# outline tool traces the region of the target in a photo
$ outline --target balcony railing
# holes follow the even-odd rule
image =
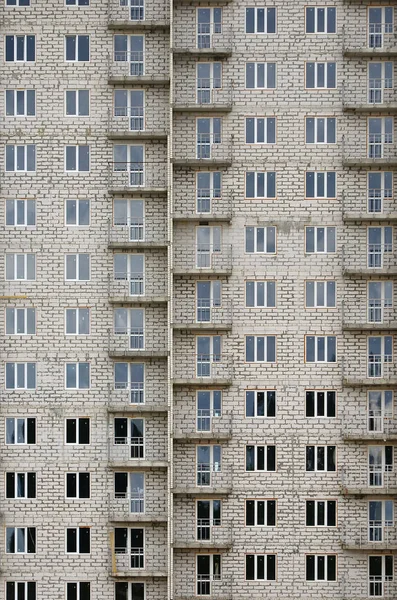
[[[192,86],[179,85],[174,93],[174,98],[173,103],[176,108],[183,107],[199,107],[204,108],[208,105],[209,109],[216,107],[232,106],[233,97],[233,89],[231,83],[223,84],[220,79],[206,78],[199,78],[196,82],[196,89],[192,89]]]
[[[189,328],[193,328],[195,324],[199,327],[214,326],[220,326],[221,327],[230,326],[232,322],[232,303],[231,299],[221,299],[223,300],[197,298],[195,304],[193,298],[188,301],[184,300],[183,304],[176,301],[174,305],[174,325],[182,326],[185,325]]]
[[[394,134],[390,133],[383,134],[379,133],[369,133],[365,141],[350,136],[347,138],[343,135],[342,142],[342,158],[344,163],[354,165],[384,164],[392,164],[397,163],[397,146]]]
[[[228,600],[232,598],[232,581],[231,577],[220,574],[197,575],[195,579],[187,577],[185,572],[183,577],[179,578],[177,574],[175,577],[176,581],[174,585],[174,592],[173,596],[175,600],[179,600],[188,598],[205,597],[217,600]]]
[[[368,414],[356,414],[344,419],[343,424],[343,436],[347,439],[387,440],[397,438],[397,418],[392,415],[386,415],[381,412],[370,411]]]
[[[346,493],[358,494],[361,493],[365,494],[388,493],[394,494],[397,490],[397,472],[389,465],[370,465],[366,467],[358,466],[352,465],[341,470],[341,484]]]
[[[350,299],[346,296],[342,304],[342,317],[344,327],[348,328],[361,327],[367,329],[381,327],[394,327],[397,323],[397,312],[391,297],[385,298],[370,298],[366,301],[361,301],[356,297]]]
[[[197,519],[196,524],[191,526],[180,526],[176,523],[173,543],[174,547],[220,547],[226,547],[232,545],[232,522],[219,519]]]
[[[150,444],[145,444],[144,438],[130,437],[116,437],[108,439],[109,461],[117,463],[129,463],[134,464],[134,462],[145,461],[153,461],[166,462],[165,451],[162,451]]]
[[[357,248],[350,245],[344,245],[342,251],[343,270],[346,272],[372,272],[375,274],[379,271],[384,270],[393,272],[397,272],[397,263],[392,243],[381,243],[377,244],[367,244],[367,249],[366,253],[362,252],[357,252]]]
[[[159,65],[159,61],[154,60],[146,61],[144,51],[116,51],[108,57],[108,77],[115,82],[119,82],[143,79],[145,82],[162,83],[166,84],[169,79],[169,74],[165,72],[166,68],[166,60],[163,65]],[[159,51],[159,58],[163,58],[161,51]]]
[[[345,358],[342,363],[343,377],[347,385],[358,385],[361,383],[364,385],[375,385],[384,382],[392,384],[397,381],[397,366],[391,355],[370,355],[366,360],[354,359],[350,359],[348,363]]]
[[[189,414],[179,416],[179,412],[175,414],[174,438],[184,439],[195,438],[210,436],[216,438],[230,438],[232,433],[232,415],[223,413],[221,410],[203,409],[198,409],[196,416]]]
[[[196,146],[190,145],[186,148],[185,143],[181,145],[179,141],[176,141],[174,151],[173,162],[176,164],[186,165],[199,163],[206,164],[212,161],[227,165],[231,164],[232,158],[232,147],[231,136],[218,134],[196,134]]]
[[[132,572],[142,570],[145,568],[145,561],[144,548],[133,548],[129,549],[124,547],[116,547],[114,551],[115,557],[116,567],[117,571],[126,572]]]
[[[142,272],[135,273],[131,272],[116,272],[108,277],[108,290],[109,298],[121,302],[136,302],[153,300],[162,302],[167,300],[166,282],[165,273],[163,277],[159,277],[155,270],[147,269],[144,276]]]
[[[132,244],[139,244],[166,245],[165,231],[159,232],[152,226],[146,226],[148,225],[143,218],[125,218],[108,222],[108,240],[109,246],[117,247],[128,246]]]
[[[176,245],[174,249],[174,273],[187,273],[199,271],[208,272],[214,271],[222,273],[227,273],[231,271],[232,267],[232,246],[229,244],[203,244],[199,245],[188,245],[184,246]]]
[[[137,356],[150,353],[154,356],[167,356],[166,337],[166,325],[165,321],[163,323],[159,322],[157,327],[161,327],[163,334],[163,338],[159,335],[154,337],[150,335],[150,339],[145,339],[145,334],[144,327],[116,328],[109,332],[109,354],[119,356]]]
[[[371,521],[365,526],[345,527],[342,531],[342,543],[349,548],[379,550],[397,547],[397,530],[391,521],[380,521]]]
[[[128,136],[134,134],[149,137],[158,138],[165,137],[167,133],[167,113],[165,109],[157,105],[148,115],[143,106],[129,107],[123,106],[121,107],[115,106],[112,110],[108,109],[108,136],[119,137]]]
[[[395,218],[397,214],[397,208],[392,189],[384,189],[372,189],[368,191],[366,195],[361,195],[349,196],[343,195],[343,217],[352,219],[365,217],[374,219],[381,218],[387,219],[388,217]]]
[[[178,379],[195,382],[195,380],[200,381],[206,380],[210,381],[214,379],[227,381],[231,380],[233,373],[233,367],[232,356],[208,354],[207,355],[197,354],[192,356],[185,354],[182,357],[177,354],[174,364],[174,379]]]
[[[109,23],[115,23],[119,22],[124,23],[134,23],[138,24],[144,22],[152,22],[165,21],[169,20],[168,4],[165,2],[153,3],[135,2],[131,2],[127,0],[108,0],[108,17]]]
[[[158,189],[163,190],[167,188],[167,166],[166,162],[112,162],[109,166],[109,188],[113,190],[134,190],[141,191],[146,188],[151,189]]]
[[[397,35],[392,24],[384,23],[370,23],[367,28],[358,26],[352,27],[343,26],[343,50],[346,55],[353,54],[372,54],[374,55],[383,53],[387,54],[388,52],[395,53],[397,50]]]
[[[397,104],[396,91],[392,78],[369,78],[367,82],[367,87],[355,81],[349,79],[343,83],[343,104],[347,107],[355,108],[368,105],[372,107],[381,109],[383,105]]]
[[[353,580],[353,578],[345,580],[342,584],[343,598],[346,600],[369,600],[373,598],[383,598],[387,600],[394,600],[397,596],[397,582],[385,576],[368,576],[368,566],[367,570],[362,572],[361,577],[359,576]]]
[[[181,493],[188,493],[189,490],[196,490],[204,493],[219,490],[219,494],[223,491],[230,490],[232,485],[232,470],[230,465],[215,463],[202,463],[197,465],[195,470],[191,469],[180,474],[177,467],[174,472],[174,491]]]
[[[132,495],[130,494],[119,494],[115,495],[114,493],[109,495],[109,519],[113,521],[128,519],[132,516],[140,516],[144,514],[145,506],[145,495],[143,491],[141,492],[137,492]]]
[[[200,188],[196,193],[196,203],[190,198],[186,199],[186,193],[182,196],[179,191],[178,194],[174,199],[174,210],[173,217],[177,219],[192,218],[198,217],[203,218],[231,219],[232,215],[232,209],[233,195],[231,191],[223,191],[213,188]]]
[[[195,31],[192,27],[178,28],[175,33],[174,44],[173,50],[178,53],[183,52],[193,53],[196,52],[222,53],[231,54],[233,46],[233,33],[231,28],[222,24],[210,23],[199,23]]]

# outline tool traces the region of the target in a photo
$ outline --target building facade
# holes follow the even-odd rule
[[[251,2],[240,0],[1,0],[1,138],[0,221],[1,225],[0,514],[0,598],[7,600],[168,600],[248,598],[334,600],[338,599],[397,598],[396,342],[396,118],[397,2],[345,0]]]

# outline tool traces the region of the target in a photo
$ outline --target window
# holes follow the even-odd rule
[[[66,6],[89,6],[89,4],[90,0],[66,0]],[[78,600],[83,600],[80,596],[80,599]],[[66,599],[69,600],[69,599],[70,598]]]
[[[118,308],[114,310],[114,332],[115,336],[127,336],[128,349],[133,350],[143,350],[145,339],[144,332],[145,314],[145,310],[140,308]],[[126,344],[122,342],[123,346],[121,347],[126,347]]]
[[[145,421],[141,418],[114,418],[114,445],[130,445],[130,457],[134,459],[143,459],[145,455]]]
[[[30,581],[6,581],[6,600],[36,600],[36,582]],[[25,1],[29,2],[29,0],[18,0],[21,2]],[[8,0],[8,2],[13,1],[15,2],[17,0]]]
[[[306,446],[306,471],[311,472],[315,472],[330,471],[328,472],[336,471],[336,446],[332,445],[325,446]]]
[[[66,473],[66,498],[70,498],[83,499],[90,498],[90,473],[80,472],[78,473]]]
[[[372,542],[381,542],[387,540],[389,536],[389,532],[388,528],[394,526],[394,504],[393,500],[372,500],[368,502],[368,540]]]
[[[247,445],[246,448],[246,466],[245,470],[248,472],[253,471],[259,471],[276,472],[276,446],[272,445],[261,446]]]
[[[220,310],[222,307],[222,302],[221,298],[222,294],[222,285],[221,281],[215,280],[211,280],[207,281],[200,281],[196,282],[196,322],[215,322],[220,318],[222,318],[222,314]]]
[[[219,93],[218,90],[222,89],[222,62],[198,62],[196,65],[196,100],[197,104],[209,104],[217,102]]]
[[[65,309],[65,335],[88,335],[90,332],[90,308],[71,308],[69,309]]]
[[[306,555],[306,581],[336,581],[336,575],[337,555]]]
[[[306,133],[306,144],[336,144],[336,118],[332,117],[305,117]]]
[[[247,199],[253,198],[254,199],[259,199],[276,198],[276,172],[272,171],[266,172],[246,172],[245,177],[245,195]]]
[[[114,373],[115,389],[130,390],[130,401],[134,404],[141,404],[145,402],[144,384],[145,378],[145,367],[144,363],[138,363],[116,362],[114,365]]]
[[[6,335],[35,335],[36,331],[36,312],[34,308],[6,308]]]
[[[6,380],[6,389],[36,389],[36,363],[30,362],[5,362]]]
[[[264,63],[255,63],[246,63],[246,89],[276,89],[276,63],[272,63],[268,62]]]
[[[196,336],[196,347],[197,351],[196,360],[196,367],[197,377],[209,377],[217,372],[216,365],[222,362],[222,337],[214,335],[212,336]]]
[[[307,280],[305,283],[305,296],[306,308],[336,308],[336,286],[335,281],[327,281]]]
[[[90,254],[67,254],[65,257],[65,268],[66,274],[65,279],[68,281],[88,281],[90,278]]]
[[[335,500],[306,500],[306,527],[336,527],[336,506],[337,504]]]
[[[336,391],[306,390],[305,399],[305,413],[306,417],[326,417],[330,418],[336,416]]]
[[[218,533],[212,528],[216,527],[220,527],[222,523],[221,519],[222,505],[222,500],[196,500],[196,541],[211,541],[212,537]]]
[[[75,445],[84,445],[90,443],[90,419],[86,417],[81,417],[79,418],[69,418],[65,419],[65,443]]]
[[[65,35],[65,60],[69,62],[85,62],[90,60],[90,39],[88,35]]]
[[[315,336],[305,335],[305,362],[313,362],[317,363],[324,362],[336,362],[336,336]]]
[[[35,172],[36,168],[36,144],[25,144],[23,145],[6,145],[6,172]]]
[[[305,190],[306,198],[336,198],[336,172],[314,172],[310,171],[306,173],[305,183],[306,181],[306,188]]]
[[[5,258],[6,262],[6,280],[28,280],[33,281],[36,277],[36,258],[35,254],[26,253],[22,254],[7,253]]]
[[[307,89],[336,89],[336,62],[307,62],[305,65],[305,81]]]
[[[336,7],[316,7],[310,6],[306,8],[306,33],[313,34],[336,33]]]
[[[369,172],[367,182],[368,198],[368,213],[379,213],[383,212],[385,200],[390,200],[393,196],[393,172]]]
[[[276,33],[276,8],[267,8],[251,7],[246,9],[246,33],[265,34],[269,34]]]
[[[23,7],[30,6],[30,0],[6,0],[6,6],[16,6]],[[7,600],[8,600],[8,596],[7,595]],[[31,598],[27,599],[30,600],[30,599]]]
[[[34,89],[14,89],[5,91],[6,116],[15,117],[28,117],[36,115],[35,94],[36,93]]]
[[[246,581],[276,581],[276,554],[246,554],[245,577]]]
[[[245,415],[247,417],[276,417],[276,390],[246,390],[245,395],[245,404],[246,408]]]
[[[393,144],[394,136],[394,121],[393,117],[372,117],[368,119],[367,137],[368,145],[368,158],[375,159],[383,158],[386,152],[390,152],[389,147]]]
[[[222,173],[218,171],[204,172],[206,171],[200,171],[196,173],[196,213],[211,213],[214,206],[214,200],[222,198]]]
[[[124,35],[118,34],[114,36],[114,62],[125,62],[129,63],[129,75],[134,76],[144,76],[144,35]]]
[[[35,62],[35,35],[5,35],[5,58],[6,62]]]
[[[36,444],[36,418],[18,417],[6,417],[6,445],[17,445]]]
[[[215,7],[211,8],[197,8],[197,49],[206,49],[213,48],[216,43],[214,37],[219,40],[219,36],[222,32],[222,17],[223,13],[221,7]]]
[[[113,148],[114,160],[113,167],[115,172],[125,172],[128,176],[128,185],[134,187],[140,187],[145,185],[145,146],[136,144],[128,145],[115,144]]]
[[[115,582],[115,600],[145,600],[145,583],[141,582],[138,583],[134,582]]]
[[[197,422],[196,427],[198,432],[212,431],[213,418],[218,418],[222,416],[222,390],[208,390],[206,391],[198,391],[196,400],[197,402]]]
[[[114,499],[127,499],[129,502],[129,511],[132,513],[145,513],[145,473],[134,472],[116,472],[114,475]]]
[[[246,281],[245,307],[250,308],[276,308],[276,281],[261,281],[253,280],[251,281]]]
[[[145,556],[144,551],[145,541],[144,528],[121,528],[117,527],[114,529],[115,549],[116,556],[118,554],[123,554],[129,556],[129,568],[136,569],[143,569],[145,565]]]
[[[394,403],[393,398],[393,390],[381,390],[377,391],[368,392],[367,406],[368,422],[367,428],[369,432],[374,431],[384,432],[385,427],[387,431],[390,426],[391,420],[393,417],[393,407]]]
[[[393,249],[393,228],[389,226],[384,227],[368,227],[367,233],[368,243],[368,267],[373,268],[382,268],[384,264],[385,258],[387,258],[387,254],[391,254]]]
[[[221,554],[198,554],[196,557],[196,596],[208,596],[212,594],[214,589],[216,589],[216,582],[221,581],[222,580],[221,559]],[[213,587],[215,582],[215,588]]]
[[[222,118],[217,117],[196,118],[196,159],[208,159],[212,158],[214,147],[222,142]]]
[[[85,582],[67,582],[66,587],[66,600],[91,600],[90,587],[90,582],[83,581]],[[82,2],[88,4],[88,0],[79,0],[80,4],[83,5]],[[67,0],[68,3],[72,0]]]
[[[89,109],[90,101],[89,94],[90,94],[89,90],[84,90],[66,90],[65,100],[66,116],[89,116]]]
[[[382,487],[390,481],[390,474],[393,470],[394,458],[394,450],[393,446],[368,446],[368,482],[370,487]]]
[[[245,362],[259,362],[276,363],[276,336],[267,335],[265,336],[246,336],[246,351]]]
[[[65,147],[65,172],[89,172],[90,168],[90,146],[86,145],[73,145]]]
[[[6,199],[6,226],[23,227],[36,226],[36,200],[14,199]]]
[[[90,554],[90,527],[77,527],[73,528],[66,528],[66,554]]]
[[[196,450],[197,486],[210,486],[214,484],[215,474],[222,472],[222,449],[220,445],[197,445]]]
[[[6,498],[19,499],[36,498],[36,473],[32,472],[6,472]]]
[[[222,228],[218,226],[198,226],[196,229],[196,268],[212,268],[214,260],[216,260],[216,254],[221,253],[222,249],[221,239],[222,233]]]
[[[113,222],[115,227],[123,227],[127,229],[128,237],[129,241],[143,241],[145,238],[145,201],[141,199],[140,200],[130,199],[115,199],[113,205]]]
[[[336,227],[305,227],[305,253],[336,253]]]
[[[276,500],[245,500],[245,525],[250,527],[257,526],[276,526]]]
[[[74,363],[66,363],[66,389],[90,389],[90,363],[86,362],[76,362]]]
[[[393,359],[393,336],[371,336],[367,338],[368,368],[368,377],[381,377],[385,369],[385,363],[391,363]]]
[[[246,144],[276,144],[276,117],[245,117],[246,137]]]
[[[394,559],[393,555],[382,555],[378,554],[378,555],[368,557],[369,577],[369,597],[377,597],[384,596],[394,578]]]
[[[66,200],[65,209],[65,222],[66,226],[88,226],[90,223],[90,200],[82,200],[70,199]]]
[[[246,237],[245,250],[248,253],[257,253],[276,254],[276,227],[272,226],[268,227],[245,227],[245,239]]]
[[[393,62],[386,61],[378,62],[371,62],[368,63],[368,100],[369,104],[381,104],[393,94],[393,73],[394,67]]]
[[[390,34],[392,34],[394,30],[394,11],[392,6],[385,6],[383,7],[374,7],[368,8],[368,31],[369,37],[368,44],[369,48],[382,48],[385,38],[389,39]]]
[[[36,527],[6,527],[6,553],[13,554],[19,554],[36,553]]]
[[[145,117],[144,113],[145,101],[145,90],[134,90],[120,89],[114,91],[114,118],[127,117],[130,131],[143,131],[145,128]],[[121,123],[125,123],[124,119]]]

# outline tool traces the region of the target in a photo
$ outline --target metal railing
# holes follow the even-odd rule
[[[374,188],[369,190],[368,191],[366,197],[358,194],[354,197],[343,195],[343,210],[344,216],[355,213],[359,215],[367,213],[368,215],[381,216],[395,215],[397,212],[397,207],[394,199],[393,198],[393,189],[380,188],[378,189]]]
[[[350,547],[376,550],[377,549],[385,549],[389,547],[397,547],[397,530],[391,521],[369,521],[366,526],[360,526],[358,525],[342,528],[342,543]]]
[[[197,354],[191,355],[185,354],[182,356],[176,356],[174,363],[174,378],[179,379],[186,379],[190,380],[201,379],[220,379],[231,380],[233,372],[233,363],[232,356],[208,354],[207,355]]]
[[[129,291],[128,294],[130,296],[141,296],[145,294],[145,276],[143,272],[133,272],[119,271],[115,271],[113,277],[114,281],[122,281],[127,282]]]
[[[109,182],[108,184],[111,189],[119,188],[124,189],[142,189],[146,188],[167,189],[167,166],[166,162],[148,162],[114,162],[110,163],[108,172]]]
[[[392,415],[386,415],[380,411],[369,411],[368,414],[356,414],[353,416],[344,419],[342,427],[343,432],[346,437],[350,437],[357,438],[362,437],[367,439],[382,440],[391,437],[393,438],[397,436],[397,418]]]
[[[186,194],[182,195],[179,192],[174,199],[174,208],[173,217],[182,217],[199,215],[223,218],[232,216],[233,195],[231,191],[223,191],[213,188],[201,188],[196,191],[196,204],[190,198],[186,199]]]
[[[224,52],[231,52],[233,48],[233,35],[232,28],[219,23],[198,23],[195,29],[192,27],[176,28],[174,40],[174,50],[184,51],[209,50]]]
[[[131,133],[140,133],[151,134],[166,133],[168,128],[167,119],[168,116],[164,108],[157,106],[152,109],[147,109],[142,106],[130,107],[123,106],[119,107],[115,106],[112,110],[108,109],[108,135],[125,135]]]
[[[140,405],[145,404],[145,395],[144,382],[116,382],[118,383],[109,384],[109,393],[108,397],[109,407],[127,407],[132,404]]]
[[[196,143],[194,147],[193,143],[186,147],[178,141],[175,142],[173,162],[189,162],[199,160],[204,164],[209,161],[231,162],[232,158],[232,144],[230,135],[222,134],[196,134]]]
[[[114,552],[117,571],[125,572],[145,568],[145,557],[144,548],[135,548],[115,547]]]
[[[223,489],[227,488],[230,489],[232,485],[232,470],[230,465],[226,465],[223,463],[201,463],[197,464],[195,470],[192,469],[187,472],[185,471],[179,475],[178,470],[174,471],[174,487],[181,491],[190,489],[191,488],[200,488],[204,493],[206,489],[214,488]]]
[[[344,357],[342,364],[343,378],[348,381],[353,382],[359,382],[361,381],[367,384],[374,383],[375,385],[378,379],[387,380],[394,382],[397,377],[397,366],[391,355],[369,355],[366,360],[352,358],[349,364]]]
[[[381,50],[387,51],[396,49],[397,45],[397,35],[392,24],[382,23],[370,23],[366,28],[364,22],[360,27],[356,22],[350,27],[344,26],[342,31],[343,39],[343,52],[367,52],[371,49],[374,53]]]
[[[231,598],[232,590],[232,580],[230,576],[226,576],[221,573],[219,574],[197,575],[196,578],[187,577],[186,574],[180,580],[177,576],[174,585],[174,592],[173,596],[176,600],[180,598],[208,596],[215,599],[220,598]]]
[[[176,523],[174,538],[174,545],[192,545],[196,543],[214,545],[224,546],[232,543],[232,521],[227,521],[224,519],[197,519],[195,526],[180,526]]]
[[[349,298],[347,295],[342,303],[342,318],[344,325],[374,324],[374,329],[376,324],[384,325],[397,323],[397,313],[396,309],[393,305],[393,301],[391,297],[387,298],[369,298],[366,302],[355,297],[352,297],[349,303]]]
[[[368,78],[366,88],[361,82],[348,79],[348,80],[343,83],[342,96],[343,104],[352,106],[359,105],[379,105],[397,102],[396,91],[392,77],[388,78]]]
[[[233,88],[231,82],[223,84],[221,78],[197,78],[195,90],[192,86],[182,85],[178,85],[174,93],[174,98],[173,102],[176,107],[191,106],[195,105],[202,106],[208,105],[231,106],[233,99]]]
[[[166,73],[167,67],[167,63],[164,56],[164,64],[159,65],[158,61],[146,61],[144,51],[115,51],[109,56],[108,63],[108,76],[112,79],[120,79],[144,77],[145,79],[152,80],[166,81],[170,77]],[[163,55],[159,52],[159,59],[163,60]]]
[[[108,0],[108,18],[109,22],[115,22],[119,21],[137,23],[141,21],[165,21],[169,20],[169,12],[167,3],[145,3],[142,1],[141,3],[135,2],[135,3],[124,0],[123,4],[118,0]]]
[[[232,323],[232,303],[231,299],[209,299],[197,298],[194,305],[194,299],[185,300],[179,307],[179,302],[175,302],[174,319],[174,323],[182,323],[191,324],[195,323],[200,324],[225,325]]]
[[[144,438],[135,438],[127,436],[129,437],[114,437],[109,439],[108,442],[109,460],[112,462],[120,462],[125,463],[130,461],[133,463],[140,460],[151,461],[166,461],[166,451],[157,446],[155,447],[151,444],[146,444]]]
[[[353,465],[341,469],[341,484],[347,491],[351,490],[353,494],[356,490],[363,490],[368,493],[380,490],[386,493],[395,493],[397,489],[397,472],[393,470],[391,465],[369,465],[365,467],[351,464]]]
[[[192,414],[175,415],[174,424],[174,436],[177,437],[189,436],[196,433],[205,435],[208,434],[231,435],[232,429],[232,414],[222,412],[221,410],[205,409],[197,409],[196,416]]]
[[[189,272],[199,269],[211,271],[212,270],[218,270],[221,272],[229,272],[232,267],[232,246],[229,244],[208,244],[190,245],[182,246],[175,244],[174,251],[174,272]]]
[[[127,353],[137,351],[145,350],[145,342],[144,327],[132,327],[130,328],[115,328],[111,331],[109,331],[109,352],[123,352]]]
[[[151,223],[147,223],[144,218],[124,218],[112,221],[108,221],[108,238],[109,244],[149,243],[166,245],[165,229],[160,232]]]
[[[357,245],[354,246],[350,244],[342,246],[342,259],[343,269],[346,271],[364,271],[369,270],[375,273],[379,269],[384,269],[397,268],[397,264],[395,254],[392,243],[368,244],[367,242],[366,247],[366,253],[362,252],[357,252]]]
[[[376,162],[387,161],[397,161],[397,147],[394,132],[385,134],[377,133],[369,133],[365,138],[359,135],[355,137],[350,135],[347,140],[346,136],[342,136],[342,156],[344,161],[355,162],[365,162],[372,161]]]
[[[132,495],[128,493],[123,494],[119,493],[114,493],[109,495],[109,516],[110,520],[117,520],[121,518],[127,518],[134,514],[143,514],[145,511],[145,495],[143,491],[141,492],[137,492]]]

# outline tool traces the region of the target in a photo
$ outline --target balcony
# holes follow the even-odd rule
[[[165,231],[159,233],[152,227],[146,227],[143,219],[126,218],[118,222],[108,222],[108,246],[113,249],[132,248],[163,248],[167,247],[168,243],[165,236]]]
[[[367,570],[363,572],[361,577],[352,578],[342,583],[343,595],[343,600],[371,600],[374,598],[382,598],[388,600],[395,600],[397,597],[397,583],[394,581],[382,576],[372,576],[368,577],[368,566]]]
[[[206,464],[202,463],[197,465],[196,470],[190,469],[187,471],[179,472],[183,469],[176,467],[174,469],[174,484],[172,490],[173,494],[178,495],[228,495],[232,489],[232,470],[230,466],[222,464],[222,466],[217,463],[210,463]]]
[[[370,415],[358,413],[348,418],[344,419],[342,429],[342,438],[348,441],[390,441],[397,440],[397,418],[392,415],[385,416],[381,413],[375,415],[372,410]]]
[[[367,387],[378,386],[388,386],[397,384],[397,363],[386,360],[387,356],[377,355],[372,355],[368,360],[352,359],[348,362],[344,358],[342,363],[343,383],[347,386],[352,387],[369,386]]]
[[[343,83],[342,100],[344,110],[358,112],[389,112],[397,110],[397,100],[396,91],[392,78],[377,78],[375,79],[369,79],[367,88],[357,80],[349,79]]]
[[[192,89],[191,86],[179,86],[174,93],[174,97],[172,105],[174,112],[187,112],[202,113],[200,112],[222,113],[231,112],[233,104],[233,88],[231,82],[225,85],[221,85],[220,79],[205,78],[196,80],[196,89]]]
[[[354,221],[397,221],[397,206],[396,201],[391,190],[381,189],[372,189],[369,194],[357,195],[355,197],[343,195],[343,218],[345,222]]]
[[[168,72],[165,71],[165,68],[159,67],[158,61],[154,60],[145,66],[145,57],[142,51],[122,51],[109,57],[108,64],[108,81],[109,85],[122,85],[126,84],[133,85],[151,85],[160,86],[169,85],[170,78]]]
[[[159,578],[164,578],[168,577],[168,572],[166,568],[162,569],[156,569],[154,560],[149,561],[147,556],[145,556],[144,548],[132,548],[131,550],[124,548],[115,548],[111,555],[111,577],[128,577],[146,578],[150,577]],[[136,565],[145,565],[141,568]]]
[[[226,168],[231,166],[232,162],[232,141],[231,136],[220,136],[220,134],[205,134],[196,134],[196,147],[183,143],[177,140],[174,149],[174,155],[171,161],[175,166],[184,167],[221,167]]]
[[[174,249],[173,264],[173,271],[175,275],[205,275],[214,274],[222,276],[230,275],[232,271],[232,246],[229,244],[224,244],[216,245],[212,244],[204,245],[175,245]]]
[[[348,167],[355,167],[359,168],[366,167],[377,167],[381,166],[388,167],[397,167],[397,145],[391,132],[386,134],[370,134],[365,143],[358,138],[353,139],[352,135],[348,140],[343,135],[342,142],[342,158],[343,166]]]
[[[344,275],[361,276],[367,276],[388,275],[397,274],[397,263],[395,254],[393,251],[393,245],[389,243],[367,244],[367,253],[357,252],[357,245],[343,246],[342,251],[342,267]]]
[[[214,299],[199,299],[185,298],[183,304],[176,299],[174,305],[174,317],[172,325],[174,330],[194,331],[197,330],[213,330],[224,331],[231,330],[232,326],[232,303],[230,299],[222,299],[221,301]]]
[[[342,547],[347,550],[362,550],[366,551],[387,550],[392,550],[397,549],[397,531],[396,527],[387,525],[388,523],[380,521],[370,521],[368,525],[362,526],[347,527],[342,530]]]
[[[231,56],[233,49],[233,33],[231,27],[227,27],[219,23],[199,23],[196,30],[189,26],[180,29],[176,29],[174,37],[173,47],[172,49],[174,56],[183,56],[187,55],[204,58],[209,57],[225,58]]]
[[[390,467],[383,466],[383,471],[380,465],[371,465],[370,468],[352,464],[350,467],[343,468],[341,472],[341,483],[342,493],[346,495],[388,495],[397,493],[397,475],[396,471],[386,470]]]
[[[153,274],[147,272],[144,276],[142,272],[138,273],[127,272],[129,273],[116,272],[113,276],[109,275],[108,280],[108,286],[109,302],[114,303],[145,304],[162,304],[168,301],[165,276],[162,280],[155,276],[155,271],[153,268]]]
[[[144,500],[144,494],[142,493],[141,495],[137,494],[132,497],[129,494],[125,495],[118,495],[116,498],[113,493],[109,495],[109,521],[116,522],[128,522],[151,523],[158,523],[167,522],[168,518],[166,513],[163,514],[159,513],[148,513],[143,512]]]
[[[172,545],[174,549],[199,549],[203,550],[212,548],[213,549],[230,548],[233,542],[232,537],[232,522],[218,519],[198,519],[196,525],[192,524],[189,526],[180,526],[180,528],[177,523],[174,530],[174,540]]]
[[[108,111],[108,138],[112,140],[145,140],[166,141],[168,133],[166,126],[168,119],[165,109],[156,105],[156,117],[149,115],[151,118],[144,114],[144,109],[141,105],[134,107],[114,107],[114,109]]]
[[[134,384],[118,384],[116,390],[113,386],[109,386],[108,407],[108,412],[111,413],[163,413],[168,411],[168,406],[166,402],[160,400],[152,402],[150,398],[146,403],[144,396],[144,383],[135,382]]]
[[[191,385],[195,386],[210,385],[215,385],[226,386],[232,384],[233,372],[233,366],[232,357],[223,355],[197,355],[190,356],[185,354],[181,357],[176,353],[174,362],[173,385]]]
[[[174,194],[174,209],[172,216],[174,221],[184,222],[205,220],[209,221],[230,222],[233,214],[233,195],[231,191],[222,191],[218,189],[201,189],[196,192],[196,202],[195,207],[190,196],[185,194],[181,195],[179,191],[177,195]]]
[[[182,580],[174,583],[174,589],[173,600],[196,600],[201,597],[208,598],[212,600],[232,600],[232,579],[223,575],[197,575],[196,579],[189,578],[185,575]]]
[[[228,413],[224,414],[219,411],[208,409],[198,409],[196,416],[190,414],[180,417],[178,413],[175,413],[174,431],[173,436],[174,441],[187,442],[195,443],[201,440],[229,440],[232,436],[232,414]]]
[[[143,438],[116,438],[108,440],[108,445],[109,463],[111,467],[122,467],[143,469],[148,468],[168,468],[168,463],[166,455],[159,456],[159,451],[152,446],[145,450],[145,443]]]
[[[167,192],[167,162],[157,162],[127,163],[114,162],[110,163],[108,169],[108,183],[109,193],[113,195],[122,194],[137,195],[141,196],[145,195],[156,194],[165,195]]]
[[[346,297],[342,304],[342,327],[346,330],[358,331],[373,330],[389,330],[397,329],[397,312],[396,308],[393,304],[392,298],[385,298],[369,299],[365,301],[357,297],[351,298],[350,302],[347,302]]]
[[[145,332],[143,327],[137,327],[126,329],[124,328],[120,329],[116,328],[109,332],[109,345],[108,349],[110,357],[115,358],[123,357],[126,358],[167,358],[168,354],[167,346],[166,325],[160,323],[161,329],[158,336],[150,336],[150,339],[146,339]]]
[[[146,6],[140,5],[129,6],[125,1],[125,6],[121,6],[120,0],[108,0],[108,28],[112,30],[122,30],[124,31],[133,30],[141,31],[146,30],[165,30],[169,28],[169,13],[167,3],[148,3]]]
[[[397,56],[397,32],[393,30],[393,25],[385,23],[371,24],[366,29],[364,23],[361,28],[356,22],[354,28],[349,28],[343,27],[343,40],[342,44],[343,54],[346,57],[368,57],[373,58]]]

